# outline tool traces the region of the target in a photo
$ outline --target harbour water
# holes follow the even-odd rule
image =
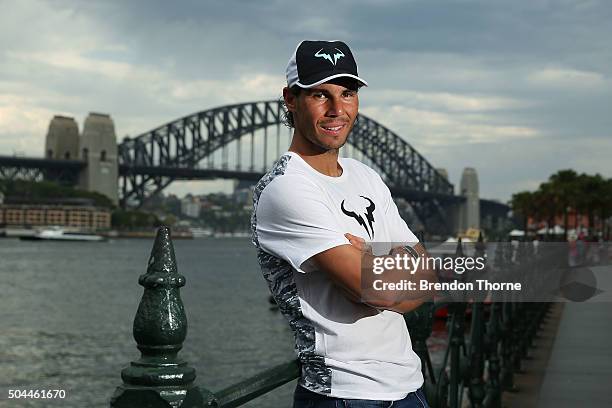
[[[112,240],[105,243],[20,241],[16,239],[0,239],[0,408],[29,407],[101,408],[108,407],[110,397],[121,382],[120,370],[139,355],[132,334],[132,323],[143,289],[137,282],[139,274],[145,273],[153,240]],[[179,272],[187,278],[187,285],[180,290],[189,322],[187,338],[180,356],[197,369],[197,385],[216,391],[272,366],[293,359],[293,337],[283,316],[269,309],[267,287],[259,271],[254,250],[248,239],[242,238],[174,240]],[[289,407],[294,386],[292,382],[246,405],[250,407]],[[7,399],[10,389],[29,390],[65,390],[66,398],[53,400]]]
[[[139,356],[132,334],[132,323],[143,289],[137,282],[138,276],[145,272],[153,240],[117,240],[106,243],[29,242],[12,239],[0,239],[0,275],[1,283],[0,306],[0,407],[108,407],[108,401],[117,385],[121,383],[120,372],[125,365]],[[229,239],[179,240],[174,241],[179,272],[187,278],[187,284],[181,291],[189,322],[188,335],[180,355],[197,369],[197,384],[215,391],[273,365],[293,359],[292,336],[282,316],[269,310],[268,291],[259,271],[254,251],[248,239]],[[65,400],[8,399],[8,389],[65,389]],[[249,405],[253,407],[285,406],[293,390],[290,384]]]

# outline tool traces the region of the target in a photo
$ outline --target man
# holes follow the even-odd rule
[[[418,306],[424,299],[402,297],[390,291],[374,294],[362,287],[362,267],[372,264],[375,257],[384,257],[392,247],[387,248],[384,254],[374,254],[370,248],[378,243],[407,242],[415,248],[397,246],[392,252],[425,254],[422,246],[399,215],[388,188],[374,170],[355,160],[338,157],[339,148],[344,145],[357,116],[359,104],[358,88],[368,84],[358,76],[356,63],[349,47],[341,41],[303,41],[297,47],[286,69],[287,87],[282,90],[288,119],[295,132],[289,149],[255,187],[252,223],[253,242],[256,247],[262,272],[281,311],[288,319],[295,336],[295,347],[301,367],[301,374],[294,397],[294,407],[420,407],[427,406],[421,387],[423,383],[420,361],[412,349],[409,335],[402,314]]]

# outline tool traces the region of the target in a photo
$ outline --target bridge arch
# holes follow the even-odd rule
[[[269,153],[268,132],[269,128],[276,128],[277,143],[283,125],[284,107],[280,100],[270,100],[235,104],[218,107],[194,113],[172,121],[133,138],[127,138],[119,144],[118,148],[121,200],[123,206],[133,205],[140,206],[149,197],[161,191],[175,180],[200,179],[219,177],[251,180],[256,181],[278,156]],[[360,114],[350,134],[345,152],[355,151],[380,173],[394,194],[408,200],[420,218],[444,217],[443,203],[456,201],[451,184],[411,145],[391,130],[365,115]],[[204,166],[200,163],[217,155],[227,158],[230,154],[226,149],[234,145],[232,155],[236,156],[236,162],[230,165],[228,160],[222,160],[221,166]],[[257,147],[263,155],[263,166],[255,166],[255,158]],[[263,132],[263,138],[256,139],[255,134]]]

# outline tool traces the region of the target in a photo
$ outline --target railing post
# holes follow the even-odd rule
[[[513,349],[513,339],[515,315],[513,312],[513,304],[511,301],[511,294],[505,294],[502,313],[502,328],[501,332],[502,338],[502,388],[509,391],[515,389],[514,384]],[[507,276],[513,272],[511,263],[513,250],[511,242],[502,244],[503,252],[503,260],[502,273]]]
[[[200,408],[205,406],[205,402],[214,404],[211,394],[205,389],[203,394],[194,383],[196,376],[195,370],[177,356],[186,337],[187,329],[187,320],[180,294],[179,288],[185,285],[185,278],[178,274],[173,246],[171,241],[169,227],[159,227],[148,264],[147,272],[139,277],[139,284],[145,288],[134,320],[133,333],[138,348],[141,352],[141,358],[122,370],[121,375],[123,382],[116,390],[110,401],[111,408]]]
[[[461,351],[463,350],[465,355],[465,314],[467,305],[464,297],[461,302],[456,302],[450,305],[449,307],[452,314],[449,343],[450,353],[450,361],[449,404],[450,408],[460,408],[460,398],[459,391],[465,380],[465,374],[464,370],[465,366],[465,358],[462,359]],[[459,238],[455,255],[456,259],[464,256],[461,238]],[[463,274],[461,278],[463,281]]]
[[[417,308],[403,315],[409,331],[412,342],[412,350],[420,357],[422,364],[422,373],[426,379],[429,371],[429,373],[434,383],[435,381],[433,370],[426,342],[427,338],[431,335],[432,331],[433,317],[433,302],[425,302]]]
[[[469,348],[470,371],[469,392],[472,407],[482,407],[482,403],[485,397],[485,390],[483,378],[484,372],[484,327],[483,304],[475,301],[472,305],[472,313],[471,332]]]
[[[526,318],[528,325],[526,332],[525,340],[523,344],[523,349],[522,353],[523,357],[527,357],[529,349],[533,346],[533,341],[536,335],[539,324],[537,317],[538,315],[538,304],[530,302],[528,298],[524,300],[527,311],[526,314]],[[537,261],[535,257],[535,253],[532,240],[526,244],[526,255],[527,267],[524,269],[529,276],[525,281],[531,283],[531,287],[535,288],[539,287],[538,283],[538,278],[542,276],[537,268]],[[537,296],[533,290],[529,294],[531,298]]]
[[[487,357],[489,362],[488,369],[488,376],[486,396],[484,406],[490,408],[501,408],[501,399],[502,389],[500,379],[501,370],[499,349],[501,336],[501,317],[502,305],[496,297],[493,297],[493,301],[490,306],[490,314],[486,329],[485,345]],[[498,243],[496,247],[494,260],[495,274],[500,275],[504,266],[504,256],[502,243]]]
[[[469,349],[469,365],[470,369],[469,392],[469,396],[473,408],[482,407],[485,396],[485,387],[483,378],[484,374],[484,344],[485,328],[484,313],[481,292],[475,292],[477,297],[473,299],[472,308],[472,314],[471,329]],[[476,243],[474,257],[484,257],[486,249],[483,239],[482,234],[479,234],[478,242]]]
[[[513,352],[512,356],[514,372],[521,372],[521,361],[523,357],[522,353],[523,349],[524,334],[527,326],[525,320],[525,304],[522,302],[515,302],[513,304],[513,320],[512,324],[513,330],[512,336],[513,346]],[[523,281],[522,276],[526,266],[525,261],[525,246],[523,241],[521,240],[518,245],[516,256],[515,263],[512,267],[513,278],[519,281]],[[511,295],[514,297],[517,295]]]
[[[438,406],[431,401],[440,399],[436,393],[436,375],[430,357],[426,342],[432,332],[433,316],[433,302],[425,302],[416,309],[404,314],[404,318],[409,331],[412,342],[412,349],[420,358],[422,367],[421,368],[425,381],[424,388],[428,400],[432,406]]]
[[[487,336],[486,341],[487,355],[489,362],[488,370],[489,376],[487,384],[487,396],[484,402],[485,407],[497,408],[501,408],[501,399],[502,389],[500,379],[500,362],[499,351],[501,310],[502,304],[495,302],[491,304],[489,320],[487,328]]]

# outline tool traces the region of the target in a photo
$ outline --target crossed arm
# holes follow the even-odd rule
[[[367,304],[375,308],[395,311],[399,313],[405,313],[411,311],[430,298],[433,294],[428,291],[413,291],[409,293],[401,291],[380,291],[375,297],[369,296],[366,302],[363,298],[362,275],[363,262],[371,263],[374,256],[365,251],[365,242],[362,238],[349,234],[345,234],[351,245],[343,245],[332,248],[313,256],[312,259],[316,266],[327,273],[335,284],[341,288],[351,300]],[[415,280],[425,279],[431,282],[436,282],[435,272],[422,267],[411,277]],[[425,248],[419,243],[413,247],[420,256],[427,256]],[[405,275],[406,271],[392,270],[384,273],[388,276],[396,276]]]

